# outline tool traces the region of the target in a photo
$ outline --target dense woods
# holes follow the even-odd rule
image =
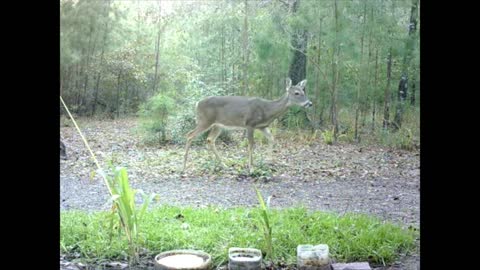
[[[279,98],[285,92],[285,79],[290,76],[294,85],[307,77],[306,93],[314,105],[311,109],[292,108],[276,124],[281,127],[311,130],[332,131],[334,139],[346,139],[356,143],[367,137],[388,140],[393,136],[400,146],[410,148],[419,143],[419,104],[420,82],[419,49],[420,9],[419,0],[264,0],[168,1],[60,0],[60,12],[61,64],[60,69],[61,95],[70,108],[77,116],[114,118],[138,115],[147,134],[156,140],[180,142],[195,124],[194,105],[201,98],[211,95],[234,95],[257,96],[269,99]]]

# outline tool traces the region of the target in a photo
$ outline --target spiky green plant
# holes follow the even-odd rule
[[[112,192],[111,200],[113,201],[112,213],[118,213],[119,221],[122,228],[123,228],[129,244],[129,259],[132,266],[138,262],[138,253],[139,221],[144,214],[148,206],[155,196],[155,194],[147,195],[140,190],[135,190],[130,187],[127,171],[124,167],[114,168],[114,177],[107,176],[108,181]],[[142,194],[143,198],[143,202],[138,208],[135,203],[135,195],[137,192]]]
[[[264,238],[266,249],[266,258],[272,259],[273,253],[272,232],[272,228],[269,217],[269,213],[268,209],[269,205],[269,199],[267,199],[267,205],[265,202],[259,190],[255,187],[254,186],[260,206],[260,218],[264,234]]]

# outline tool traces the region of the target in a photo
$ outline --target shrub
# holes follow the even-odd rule
[[[160,142],[165,142],[167,139],[167,128],[169,118],[173,113],[172,111],[175,105],[174,101],[171,97],[161,94],[157,94],[159,95],[154,96],[144,104],[141,107],[139,113],[141,117],[141,127],[145,132],[145,138],[147,142],[150,141],[157,140]]]
[[[330,130],[327,129],[321,133],[323,139],[326,144],[331,145],[333,144],[334,140],[334,129]]]

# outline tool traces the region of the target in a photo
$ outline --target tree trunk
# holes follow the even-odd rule
[[[410,61],[414,44],[417,21],[418,0],[412,0],[412,3],[408,36],[408,38],[406,41],[402,69],[402,73],[398,89],[398,103],[396,107],[396,111],[394,119],[394,125],[392,126],[393,130],[398,130],[401,126],[403,118],[403,114],[405,109],[405,103],[407,95],[408,89],[408,68]]]
[[[338,110],[337,105],[337,97],[338,93],[337,88],[339,73],[338,67],[340,52],[340,48],[338,40],[338,31],[339,33],[338,18],[339,14],[338,9],[337,0],[334,0],[334,7],[335,29],[335,42],[334,47],[332,69],[333,73],[332,94],[332,103],[331,108],[332,122],[334,129],[334,141],[336,142],[338,138],[338,125],[337,114]]]
[[[81,61],[77,64],[76,65],[75,84],[75,88],[73,89],[75,96],[76,113],[78,114],[81,103],[81,94],[80,87],[81,89],[80,82],[81,78],[83,74],[83,65],[81,62],[83,61]],[[85,49],[83,48],[82,47],[81,54],[81,59],[83,59],[85,53]]]
[[[122,99],[124,100],[123,105],[123,109],[124,115],[127,115],[128,113],[128,108],[130,107],[129,100],[130,102],[129,93],[129,84],[128,80],[124,80],[125,84],[124,98]]]
[[[246,95],[248,92],[248,1],[244,0],[244,18],[243,39],[243,91],[242,95]]]
[[[158,75],[159,55],[160,53],[160,40],[161,32],[162,30],[160,25],[161,23],[161,1],[159,0],[158,3],[159,7],[158,22],[158,29],[156,42],[155,55],[155,68],[153,84],[152,89],[152,95],[156,94]]]
[[[415,104],[416,87],[416,71],[414,68],[414,71],[413,71],[415,75],[413,76],[411,86],[411,91],[412,89],[410,96],[411,94],[410,99],[410,103],[413,107]]]
[[[307,30],[300,30],[297,34],[293,34],[292,41],[292,46],[297,50],[293,50],[294,56],[290,65],[288,76],[291,78],[293,86],[306,78],[306,55],[307,41],[308,43],[307,36]]]
[[[389,105],[390,89],[391,75],[392,55],[392,49],[391,47],[388,54],[387,69],[387,84],[384,93],[384,109],[383,124],[383,128],[386,129],[389,127],[389,112],[390,108]]]
[[[116,102],[116,106],[117,118],[119,118],[120,114],[120,84],[121,74],[122,72],[120,71],[117,77],[117,91]]]
[[[97,38],[96,31],[94,31],[94,22],[92,21],[90,25],[90,29],[89,34],[88,43],[86,51],[86,57],[85,61],[83,86],[83,92],[81,100],[81,110],[79,111],[82,115],[87,112],[87,94],[89,79],[89,73],[90,59],[92,54],[94,53],[97,41]],[[93,39],[93,44],[92,42]]]
[[[307,47],[308,41],[308,37],[306,29],[299,29],[301,30],[293,31],[291,39],[292,51],[294,55],[289,67],[288,76],[292,81],[292,85],[295,85],[306,78]],[[291,4],[289,12],[292,13],[296,13],[300,4],[300,0],[296,0]],[[307,115],[305,110],[298,112],[302,118],[308,123],[310,127],[313,127],[312,123]],[[308,95],[307,86],[304,91]]]
[[[307,32],[305,29],[301,29],[294,32],[291,38],[292,51],[294,55],[289,68],[288,75],[292,81],[292,85],[294,85],[306,78],[306,65],[307,57],[306,53],[307,45]],[[300,0],[296,0],[291,4],[289,12],[292,13],[296,13],[300,4]]]
[[[364,2],[363,26],[363,29],[362,34],[360,39],[361,43],[360,65],[359,76],[359,84],[357,90],[357,104],[355,113],[354,134],[354,138],[357,143],[360,139],[358,133],[358,126],[359,116],[361,104],[361,100],[360,100],[363,81],[363,60],[364,42],[365,30],[366,26],[365,21],[366,23],[367,9],[367,2]]]
[[[236,94],[236,79],[235,64],[235,60],[232,60],[231,69],[231,78],[230,91],[232,94]],[[236,46],[235,37],[236,35],[235,30],[232,25],[231,42],[230,41],[231,46],[231,54],[233,58],[235,55],[235,44]]]
[[[226,75],[226,70],[225,51],[225,23],[222,23],[221,32],[221,50],[220,55],[221,71],[221,75],[222,89],[225,85]]]
[[[96,112],[96,106],[98,102],[98,98],[100,81],[102,76],[101,72],[101,68],[103,67],[104,56],[105,48],[107,40],[108,32],[108,24],[109,20],[107,19],[105,23],[105,27],[101,52],[99,67],[99,70],[96,77],[96,82],[94,90],[94,100],[92,105],[92,109],[91,116],[94,116]],[[104,16],[108,17],[109,7],[110,3],[109,0],[107,0],[105,5],[105,12]]]
[[[320,71],[318,67],[315,71],[315,99],[314,114],[319,117],[316,124],[321,124],[322,122],[323,111],[319,112],[319,108],[318,108],[320,104],[319,102],[320,98]],[[318,45],[317,52],[317,58],[316,60],[318,65],[320,66],[321,56],[321,37],[322,23],[322,19],[319,15],[320,20],[319,21],[319,25],[318,42],[317,47]],[[323,110],[323,106],[321,106],[322,111]]]
[[[373,92],[374,90],[373,98],[372,121],[372,131],[376,130],[375,129],[375,123],[376,105],[376,96],[377,90],[378,72],[378,48],[376,48],[375,53],[375,70],[374,83]]]

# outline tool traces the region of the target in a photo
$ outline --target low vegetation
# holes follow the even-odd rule
[[[270,209],[268,217],[271,230],[273,251],[272,260],[292,264],[296,259],[296,248],[298,244],[312,244],[325,243],[329,245],[332,257],[339,261],[369,260],[374,263],[391,263],[399,254],[412,251],[417,233],[394,224],[386,223],[364,215],[339,215],[321,212],[310,212],[302,208],[294,208],[280,210]],[[228,247],[253,247],[260,248],[264,254],[268,251],[261,222],[263,210],[259,208],[232,208],[228,209],[179,207],[164,206],[146,212],[139,224],[142,229],[139,233],[138,243],[144,250],[140,255],[143,259],[152,260],[155,255],[161,252],[174,249],[199,249],[210,253],[216,265],[226,264]],[[82,261],[91,263],[106,260],[127,260],[128,241],[118,228],[110,228],[108,220],[110,213],[104,212],[89,213],[74,211],[68,211],[61,214],[60,240],[61,252],[69,257],[79,256]]]

